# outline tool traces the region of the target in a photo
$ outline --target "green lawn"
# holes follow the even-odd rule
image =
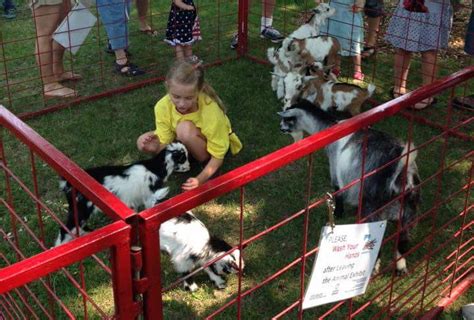
[[[157,83],[126,93],[86,103],[27,121],[32,128],[82,167],[127,163],[145,157],[136,150],[135,141],[139,134],[154,128],[153,105],[166,92],[163,83]],[[431,240],[418,247],[408,258],[410,274],[402,278],[396,278],[392,298],[402,300],[395,303],[392,318],[400,317],[412,302],[405,303],[406,295],[418,292],[425,270],[440,265],[444,268],[450,262],[443,259],[457,247],[457,241],[449,241],[460,227],[461,219],[443,226],[463,209],[465,193],[452,196],[447,203],[442,202],[464,185],[472,166],[472,158],[461,161],[438,178],[432,176],[443,165],[448,166],[472,149],[472,143],[449,137],[446,141],[439,139],[419,150],[417,160],[422,178],[426,183],[422,191],[422,212],[435,208],[413,231],[413,244],[420,243],[422,239],[433,236]],[[206,77],[227,105],[229,118],[245,147],[240,154],[226,159],[223,171],[229,171],[291,143],[291,138],[279,132],[277,111],[282,107],[269,86],[271,67],[240,59],[207,69]],[[244,237],[251,237],[303,208],[306,202],[308,178],[307,158],[280,169],[245,187]],[[9,78],[20,84],[11,88],[15,97],[11,110],[17,113],[43,108],[37,82],[21,82],[36,76],[32,51],[32,40],[11,44],[11,40],[20,35],[26,39],[32,27],[25,9],[16,22],[2,24],[1,32],[3,41],[1,67],[9,70]],[[242,285],[244,289],[251,288],[301,255],[303,236],[303,218],[299,217],[276,231],[249,245],[244,251],[246,267]],[[229,277],[229,287],[224,290],[216,290],[203,273],[196,278],[200,289],[192,294],[177,287],[164,294],[165,319],[192,319],[206,317],[237,293],[237,277]],[[210,63],[219,59],[235,58],[236,53],[227,48],[236,20],[235,2],[212,6],[215,2],[200,1],[204,39],[197,47],[197,53]],[[134,79],[126,79],[110,73],[111,58],[102,53],[104,30],[98,30],[74,59],[74,64],[87,79],[78,84],[79,93],[88,95],[133,83]],[[283,310],[299,297],[300,266],[299,264],[243,300],[243,319],[267,319]],[[239,190],[196,208],[194,212],[212,231],[234,245],[239,242]],[[150,78],[162,75],[172,58],[172,52],[159,40],[135,34],[131,46],[135,61],[147,66]],[[110,276],[91,259],[86,260],[83,267],[87,276],[87,291],[94,301],[109,314],[113,313]],[[390,52],[381,52],[376,59],[363,62],[368,81],[377,84],[376,101],[386,101],[391,84],[392,58]],[[39,195],[55,213],[64,215],[66,201],[58,188],[58,176],[37,158]],[[441,131],[394,116],[373,126],[405,140],[412,129],[416,145],[422,145]],[[32,189],[29,152],[5,131],[1,130],[5,157],[10,168]],[[357,317],[368,320],[388,304],[388,293],[375,298],[392,280],[392,273],[386,272],[372,281],[366,294],[353,300],[353,311],[368,300],[374,303]],[[310,200],[314,201],[332,189],[329,179],[327,158],[323,152],[313,154]],[[51,275],[51,281],[58,295],[74,313],[82,314],[82,297],[61,271]],[[15,182],[11,182],[15,209],[33,231],[39,232],[36,207]],[[309,249],[317,245],[319,232],[326,220],[326,207],[311,210],[309,218]],[[259,6],[254,5],[251,17],[251,54],[263,58],[265,48],[271,45],[256,36]],[[295,11],[304,7],[304,3],[291,2],[277,12],[276,25],[291,31],[290,21],[295,21]],[[450,92],[445,92],[435,107],[417,114],[445,124],[448,120],[446,105]],[[23,229],[19,237],[23,253],[28,257],[42,250]],[[431,298],[438,293],[437,287],[448,274],[439,271],[426,279],[431,283],[425,294]],[[163,29],[169,4],[161,2],[153,8],[153,21]],[[45,221],[45,246],[52,246],[58,226],[48,217]],[[441,60],[441,74],[446,75],[461,68],[465,61]],[[163,254],[164,287],[178,278]],[[445,314],[445,319],[456,319],[455,312],[472,297],[472,289]],[[5,241],[0,241],[0,253],[12,262],[19,259]],[[171,177],[172,194],[180,193],[179,186],[188,175],[178,174]],[[387,268],[393,252],[391,240],[382,250],[383,266]],[[304,319],[313,319],[321,315],[333,305],[307,310]],[[412,64],[413,88],[419,84],[419,60]],[[0,226],[10,232],[10,219],[2,206]],[[343,319],[349,310],[346,303],[329,319]],[[337,223],[351,223],[355,220],[349,207],[346,216],[337,218]],[[96,216],[91,223],[95,228],[108,223],[108,218]],[[236,308],[230,308],[217,318],[235,319]],[[45,302],[47,295],[36,282],[31,288]],[[0,93],[0,102],[8,103],[4,76]],[[469,114],[456,112],[453,116],[453,123],[468,118]],[[343,77],[352,73],[348,62],[344,61]],[[101,316],[88,304],[89,316],[96,319]],[[67,268],[78,279],[81,266]],[[441,249],[426,262],[421,261],[437,248]],[[136,30],[136,19],[132,19],[130,30]],[[472,122],[463,132],[473,133]],[[472,236],[472,231],[467,229],[464,240]],[[67,318],[57,307],[58,318]],[[296,319],[294,311],[284,319]],[[103,252],[99,256],[107,261],[108,254]],[[385,235],[393,234],[394,228],[390,227]],[[422,306],[427,311],[434,303]],[[307,269],[312,267],[312,257],[308,262]],[[0,259],[0,268],[7,264]],[[415,282],[415,287],[404,293]],[[473,90],[471,81],[467,90]],[[422,307],[416,305],[415,313]]]

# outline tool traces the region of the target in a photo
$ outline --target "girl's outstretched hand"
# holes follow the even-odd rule
[[[191,190],[199,186],[200,185],[200,181],[196,178],[193,177],[189,178],[182,184],[182,189],[185,191]]]
[[[158,153],[160,149],[160,146],[158,138],[154,132],[150,131],[140,136],[137,141],[137,146],[139,150],[144,152],[151,153]]]

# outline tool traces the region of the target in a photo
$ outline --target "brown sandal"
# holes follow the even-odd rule
[[[157,30],[150,28],[151,29],[141,30],[139,31],[142,33],[148,35],[152,37],[157,37],[159,33],[158,32]]]

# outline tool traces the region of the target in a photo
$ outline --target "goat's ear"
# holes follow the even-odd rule
[[[159,201],[163,200],[168,194],[169,192],[169,187],[163,187],[165,188],[161,188],[156,191],[155,192],[156,200]]]
[[[302,82],[307,82],[315,79],[319,79],[318,78],[317,76],[304,76],[302,80],[304,81]]]
[[[286,109],[288,110],[277,112],[277,113],[280,117],[284,118],[295,117],[297,113],[297,110],[293,109]]]
[[[285,77],[280,74],[273,72],[271,72],[269,73],[276,77],[280,78],[284,78]]]

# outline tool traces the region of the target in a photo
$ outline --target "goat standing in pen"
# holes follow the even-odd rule
[[[400,221],[401,227],[397,245],[397,258],[396,267],[399,274],[407,273],[406,261],[403,255],[409,250],[409,230],[416,215],[416,211],[420,200],[418,187],[420,183],[417,166],[415,162],[416,152],[410,150],[414,149],[414,145],[410,143],[403,143],[387,134],[373,129],[368,129],[364,131],[357,131],[326,146],[325,150],[328,157],[331,182],[335,188],[336,192],[354,181],[360,179],[364,153],[365,157],[364,173],[368,174],[376,170],[380,170],[364,178],[362,194],[361,212],[362,216],[370,221],[381,219],[392,221]],[[336,124],[338,122],[332,116],[306,100],[302,100],[286,110],[278,113],[281,117],[280,128],[283,133],[302,133],[313,134]],[[337,193],[336,198],[336,214],[341,215],[343,211],[343,203],[358,207],[359,202],[360,182],[347,189]],[[393,202],[376,215],[372,213],[391,201]],[[401,199],[392,200],[399,195]]]
[[[363,103],[375,92],[375,85],[369,84],[367,89],[361,87],[357,85],[348,83],[337,83],[330,79],[330,67],[324,68],[320,62],[316,62],[313,66],[309,68],[311,75],[305,75],[297,71],[292,71],[287,74],[284,79],[284,110],[294,104],[298,99],[303,98],[316,103],[324,110],[327,111],[331,108],[335,108],[338,112],[348,112],[353,116],[359,114]]]
[[[160,249],[170,255],[170,258],[176,272],[186,276],[195,269],[203,266],[210,261],[221,257],[204,269],[211,280],[219,289],[226,288],[226,283],[225,276],[233,273],[237,273],[244,268],[244,262],[240,260],[240,250],[236,249],[227,255],[226,253],[233,249],[227,242],[215,236],[211,235],[203,222],[193,215],[191,211],[187,211],[186,213],[168,220],[161,224],[159,231],[160,243]],[[199,288],[190,276],[182,282],[184,289],[193,292]],[[168,188],[159,189],[160,195],[157,199],[157,203],[162,201],[168,192]]]
[[[129,165],[119,166],[102,166],[84,170],[107,189],[114,194],[129,207],[134,210],[152,207],[158,201],[161,194],[160,189],[174,171],[179,172],[185,172],[190,170],[190,164],[188,158],[188,152],[184,145],[179,142],[168,144],[158,155],[150,159],[135,162]],[[91,214],[100,211],[97,207],[80,193],[76,193],[75,201],[73,198],[71,185],[66,180],[61,180],[60,183],[61,190],[65,193],[69,206],[68,211],[68,217],[65,225],[67,230],[61,228],[55,243],[55,246],[71,241],[75,232],[80,235],[84,234],[89,230],[86,225]],[[77,208],[77,220],[79,227],[77,231],[76,228],[75,212],[74,208],[75,204]]]
[[[282,99],[284,94],[283,79],[286,74],[292,70],[300,68],[304,66],[301,59],[294,59],[293,55],[289,54],[286,52],[294,39],[303,39],[309,37],[315,37],[319,35],[320,26],[325,24],[328,18],[334,14],[335,10],[331,8],[328,4],[322,3],[312,10],[312,15],[308,21],[293,32],[286,38],[285,38],[281,47],[277,49],[272,47],[267,50],[267,58],[274,66],[272,74],[272,88],[277,94],[278,99]]]

